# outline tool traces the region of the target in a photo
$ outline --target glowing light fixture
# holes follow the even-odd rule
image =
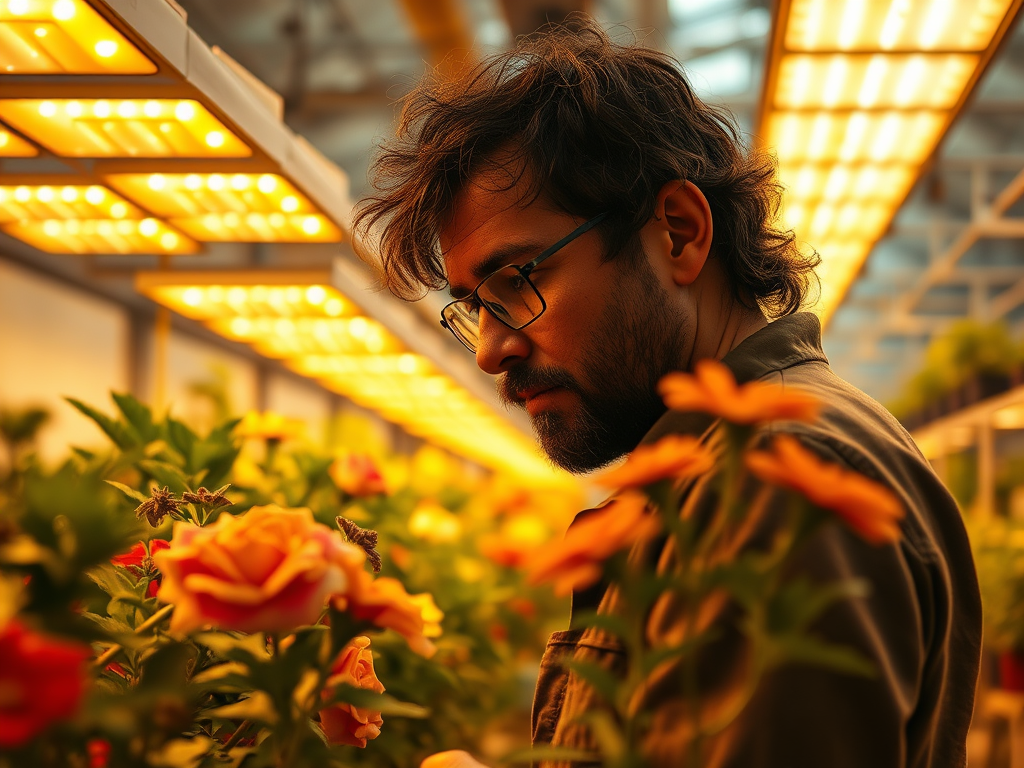
[[[75,157],[102,157],[145,158],[176,157],[206,158],[249,157],[252,150],[197,101],[188,99],[0,99],[0,117],[25,135],[59,155]]]
[[[817,309],[826,321],[842,299],[874,243],[883,233],[987,64],[1020,9],[1023,0],[781,0],[769,59],[758,132],[763,142],[778,154],[780,179],[787,190],[782,221],[796,232],[798,240],[818,250],[822,257],[822,293]]]
[[[147,214],[137,207],[127,202],[116,193],[97,185],[50,184],[46,185],[0,185],[0,223],[29,220],[39,221],[51,219],[69,220],[73,219],[86,220],[110,219],[115,220],[147,218]]]
[[[566,486],[575,482],[568,475],[552,470],[531,439],[512,424],[497,410],[443,370],[436,359],[409,347],[399,334],[367,314],[335,285],[335,278],[328,272],[166,272],[138,273],[135,288],[156,302],[203,323],[227,338],[248,343],[264,355],[282,359],[286,366],[392,421],[407,431],[484,465],[526,478],[537,484]]]
[[[170,254],[195,253],[198,249],[198,244],[174,230],[158,219],[146,218],[139,220],[126,219],[116,220],[47,219],[42,221],[24,220],[2,225],[3,231],[41,250],[53,253]]]
[[[0,157],[33,157],[38,154],[38,150],[30,143],[13,133],[0,126]]]
[[[0,3],[0,72],[12,74],[153,74],[158,68],[89,5],[81,0],[6,0]]]

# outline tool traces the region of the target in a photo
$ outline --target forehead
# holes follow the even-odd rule
[[[516,174],[508,168],[488,167],[472,176],[455,198],[449,219],[439,234],[439,243],[451,286],[467,286],[471,289],[476,283],[473,276],[477,267],[496,253],[521,250],[525,252],[539,244],[543,247],[549,231],[557,232],[566,215],[547,200],[544,195],[534,195],[526,174]]]

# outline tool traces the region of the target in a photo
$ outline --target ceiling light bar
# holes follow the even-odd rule
[[[137,274],[136,288],[154,301],[201,322],[226,338],[247,343],[266,356],[281,359],[287,367],[377,413],[408,431],[481,464],[541,484],[566,486],[575,482],[569,475],[551,469],[531,438],[502,412],[491,384],[450,354],[440,334],[430,332],[409,307],[382,295],[367,292],[368,283],[355,267],[338,259],[332,271],[152,272]],[[353,295],[363,296],[363,306],[352,300]]]
[[[177,158],[247,157],[252,154],[251,149],[198,102],[192,99],[139,99],[56,98],[52,99],[0,99],[0,118],[55,154],[68,157]]]
[[[0,126],[0,158],[7,157],[33,157],[38,155],[38,150],[30,142],[26,141],[16,134]]]
[[[157,67],[87,3],[80,0],[3,0],[0,4],[0,72],[10,74],[98,74],[143,75],[157,73]]]
[[[787,190],[782,219],[802,243],[818,250],[822,258],[822,293],[816,308],[826,322],[845,294],[877,239],[882,235],[980,77],[1022,6],[1020,0],[780,0],[767,67],[757,135],[779,158],[779,178]]]

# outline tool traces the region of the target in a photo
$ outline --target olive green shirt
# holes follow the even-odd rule
[[[767,425],[761,438],[780,433],[792,434],[820,457],[879,481],[897,494],[907,509],[900,542],[876,547],[864,542],[845,526],[825,526],[809,541],[797,569],[822,583],[851,578],[867,579],[872,589],[866,598],[845,600],[830,607],[813,628],[825,640],[853,648],[872,661],[878,673],[872,679],[791,662],[767,674],[743,714],[721,735],[705,742],[701,768],[961,768],[966,765],[965,741],[972,715],[981,647],[981,605],[971,551],[957,506],[907,432],[883,407],[832,373],[821,347],[819,321],[813,314],[800,313],[777,320],[743,341],[723,359],[740,383],[756,380],[807,390],[822,400],[822,411],[814,424],[787,422]],[[626,658],[615,637],[572,622],[569,630],[552,635],[541,664],[533,711],[533,742],[595,750],[594,736],[577,718],[597,705],[593,691],[561,664],[568,658],[592,661],[621,673]],[[637,705],[656,712],[646,750],[652,766],[684,766],[690,745],[684,701],[671,670],[653,680]],[[746,639],[729,620],[729,606],[722,606],[713,619],[720,625],[718,637],[699,659],[703,707],[726,707],[745,675]],[[784,494],[775,493],[762,504],[750,503],[750,531],[742,547],[761,547],[780,523]],[[712,419],[702,414],[666,412],[643,440],[650,443],[667,434],[708,435]],[[680,634],[684,608],[666,595],[648,617],[647,636],[652,644]],[[601,588],[574,595],[574,612],[599,605],[599,612],[616,611],[617,590]],[[698,479],[688,490],[687,507],[704,508],[709,515],[716,504],[711,484]],[[664,572],[679,567],[670,548],[659,545],[657,551],[640,553]]]

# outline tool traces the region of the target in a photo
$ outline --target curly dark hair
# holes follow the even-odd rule
[[[367,199],[355,217],[355,232],[377,246],[388,288],[406,299],[448,285],[438,236],[452,214],[455,199],[472,175],[497,159],[509,172],[509,188],[528,173],[530,197],[544,196],[566,212],[586,219],[604,211],[611,214],[600,227],[608,258],[636,251],[639,230],[652,218],[658,190],[672,180],[692,181],[707,197],[714,221],[712,254],[722,262],[737,300],[751,308],[759,306],[773,317],[798,311],[820,258],[797,250],[793,233],[777,227],[781,195],[774,157],[757,149],[745,150],[738,127],[728,112],[699,100],[676,59],[638,44],[618,45],[594,22],[578,18],[572,24],[554,25],[452,80],[429,76],[406,97],[396,137],[382,146],[371,167],[375,194]]]

